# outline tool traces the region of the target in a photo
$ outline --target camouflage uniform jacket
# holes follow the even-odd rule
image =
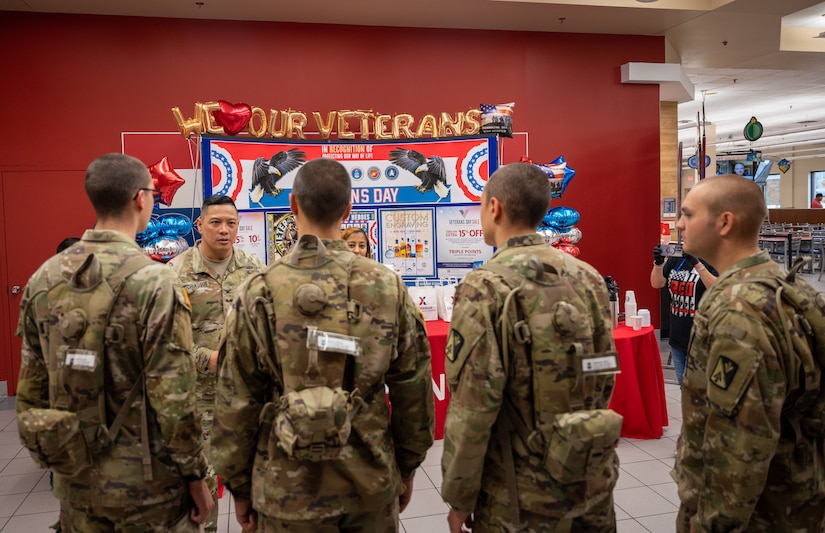
[[[506,505],[509,501],[502,452],[494,427],[505,397],[509,399],[524,422],[533,426],[532,369],[525,350],[515,348],[516,342],[510,341],[511,367],[505,374],[500,353],[501,342],[497,325],[504,301],[510,291],[498,274],[482,269],[470,272],[457,288],[447,347],[446,370],[451,397],[445,424],[442,496],[453,507],[466,512],[473,512],[482,489],[493,500]],[[617,465],[610,465],[602,479],[586,488],[583,483],[568,486],[557,484],[541,464],[542,457],[531,454],[513,440],[514,457],[520,509],[547,516],[564,517],[573,504],[581,502],[588,491],[598,500],[608,496],[617,476]],[[589,301],[594,345],[596,352],[613,351],[614,347],[607,289],[602,277],[592,266],[574,259],[580,276],[589,290],[584,301]],[[530,257],[536,256],[546,264],[562,252],[546,245],[544,239],[537,234],[511,237],[490,260],[523,272]],[[613,376],[585,377],[584,409],[606,409],[615,383]],[[558,380],[577,375],[573,367],[566,360],[558,368]],[[569,406],[558,405],[558,413],[571,411]]]
[[[190,300],[192,311],[192,325],[195,365],[198,372],[197,391],[198,399],[204,402],[213,403],[215,396],[215,372],[207,369],[207,365],[212,352],[218,349],[226,315],[232,307],[238,288],[245,279],[252,274],[263,269],[264,265],[257,257],[235,247],[225,272],[222,278],[205,263],[199,250],[202,240],[197,240],[195,245],[173,259],[168,263],[179,276]]]
[[[282,283],[268,287],[264,277],[277,263],[242,286],[235,308],[227,319],[225,340],[221,347],[212,447],[214,468],[236,498],[251,499],[253,507],[261,514],[286,520],[311,520],[386,507],[403,492],[401,477],[412,477],[432,443],[434,422],[430,348],[421,314],[412,301],[401,278],[373,260],[354,256],[348,287],[349,295],[361,294],[361,319],[348,325],[350,335],[360,338],[362,351],[355,364],[354,381],[367,405],[354,416],[349,440],[337,460],[313,462],[291,460],[271,442],[269,430],[259,431],[259,416],[266,402],[276,402],[283,392],[280,382],[296,380],[306,369],[286,346],[305,342],[305,327],[300,324],[278,332],[277,343],[267,326],[266,314],[259,313],[263,299],[292,301],[296,288],[307,279],[283,275]],[[288,261],[293,254],[299,254],[299,264],[314,264],[318,250],[315,240],[301,241],[281,261]],[[328,256],[338,263],[350,252],[344,240],[324,240]],[[392,406],[391,419],[385,397],[386,384]],[[325,277],[322,266],[312,276]],[[266,364],[261,358],[269,358],[275,365]],[[287,341],[283,336],[296,335]]]
[[[55,475],[54,492],[58,498],[82,505],[103,502],[113,507],[159,503],[181,498],[188,494],[187,480],[201,479],[205,475],[206,463],[202,450],[200,419],[193,390],[196,374],[190,355],[191,347],[190,313],[176,276],[162,264],[146,266],[128,278],[113,307],[108,324],[123,327],[122,342],[106,345],[104,353],[104,388],[108,426],[112,423],[126,397],[144,368],[148,411],[148,428],[154,480],[145,482],[141,459],[141,411],[136,400],[113,444],[90,468],[73,478]],[[59,262],[64,272],[74,272],[91,252],[96,254],[106,275],[118,268],[132,255],[144,253],[133,240],[116,231],[87,230],[79,243],[51,259],[34,273],[24,291],[17,334],[22,337],[22,357],[16,406],[18,413],[34,408],[48,408],[48,365],[38,333],[38,320],[49,318],[45,289],[55,284],[48,276],[50,262]]]
[[[798,443],[783,411],[791,404],[802,380],[796,358],[785,349],[784,333],[777,310],[774,291],[764,285],[748,282],[751,276],[780,277],[785,273],[764,251],[736,263],[720,276],[705,296],[695,317],[682,392],[683,425],[677,448],[676,464],[672,475],[677,482],[684,520],[695,514],[694,532],[768,531],[772,532],[825,531],[825,459],[822,440],[804,437]],[[689,531],[687,523],[680,523],[680,531]]]

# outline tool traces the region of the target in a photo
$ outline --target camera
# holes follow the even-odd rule
[[[678,244],[660,244],[658,247],[659,251],[662,256],[675,257],[683,257],[683,252],[682,245]]]

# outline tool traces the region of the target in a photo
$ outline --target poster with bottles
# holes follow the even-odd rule
[[[381,242],[381,262],[393,267],[399,274],[405,277],[435,277],[434,250],[434,215],[432,207],[427,209],[380,210]]]

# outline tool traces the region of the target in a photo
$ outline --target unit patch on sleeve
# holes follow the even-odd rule
[[[739,365],[724,355],[721,355],[718,360],[710,376],[710,380],[714,385],[726,391],[730,386],[738,370]]]
[[[445,352],[446,357],[452,362],[456,359],[462,348],[464,343],[464,339],[460,332],[456,330],[450,330],[447,346]]]

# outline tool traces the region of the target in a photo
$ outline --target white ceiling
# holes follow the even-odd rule
[[[696,100],[679,104],[680,136],[686,158],[695,147],[697,111],[701,111],[704,94],[705,119],[715,127],[716,137],[708,137],[708,144],[716,144],[717,152],[758,149],[766,155],[791,159],[825,156],[825,38],[813,38],[825,31],[825,3],[818,0],[660,0],[648,3],[637,0],[377,0],[298,0],[71,0],[0,0],[0,10],[103,14],[133,16],[237,20],[258,20],[392,26],[651,35],[666,36],[669,62],[680,62],[696,90]],[[744,139],[743,130],[751,116],[756,116],[765,128],[763,138],[752,144]]]

